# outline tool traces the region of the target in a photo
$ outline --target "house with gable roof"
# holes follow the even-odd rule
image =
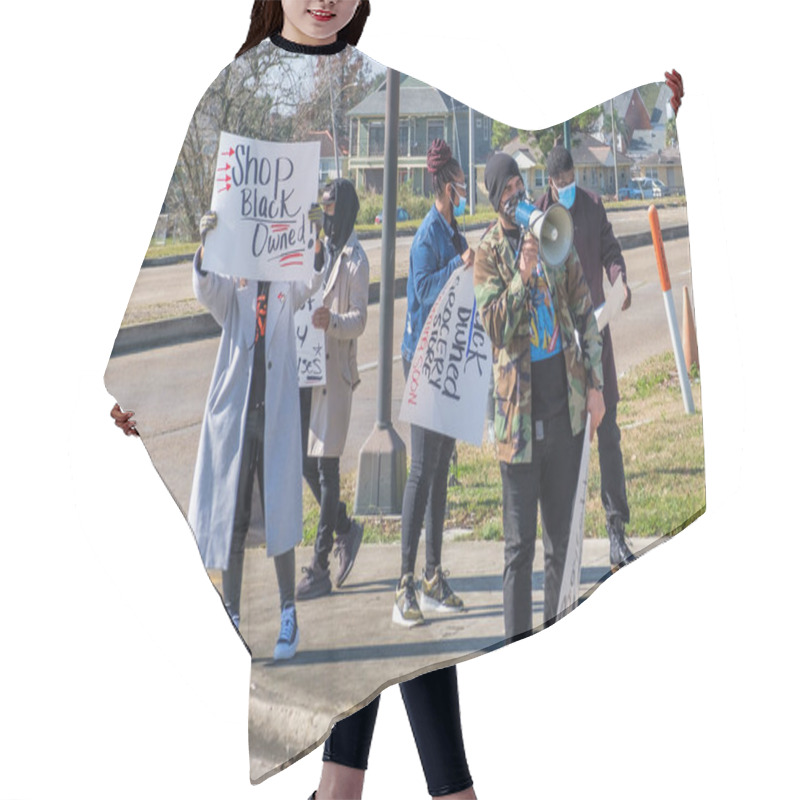
[[[660,150],[649,155],[639,162],[640,172],[646,177],[659,179],[667,186],[671,194],[682,194],[684,190],[684,181],[680,153],[678,149],[673,147]]]
[[[570,151],[573,160],[577,185],[600,195],[614,195],[616,191],[614,172],[614,154],[610,144],[603,143],[588,134],[576,133],[572,138]],[[628,184],[632,175],[633,159],[618,150],[616,156],[618,186],[622,187]]]
[[[427,172],[426,159],[428,147],[435,138],[442,138],[448,142],[455,157],[467,173],[469,161],[469,137],[468,106],[439,90],[409,75],[401,75],[399,93],[398,179],[400,183],[410,182],[415,194],[430,195],[432,191],[431,175]],[[349,175],[358,190],[383,193],[385,137],[386,80],[376,90],[347,112],[350,128]],[[475,165],[484,163],[491,148],[492,119],[476,111],[473,115],[474,123],[473,138]]]
[[[543,193],[547,186],[546,160],[540,148],[532,141],[526,142],[518,135],[502,148],[502,152],[506,153],[514,159],[519,168],[528,191],[536,195]]]
[[[613,105],[618,119],[624,122],[624,128],[618,132],[619,139],[618,144],[618,149],[625,153],[634,130],[643,130],[651,128],[650,114],[637,88],[625,92],[613,98]],[[611,118],[611,111],[612,101],[608,100],[601,104],[602,115],[598,122],[599,130],[603,130],[604,121]]]

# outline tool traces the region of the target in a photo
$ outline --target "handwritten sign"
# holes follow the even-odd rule
[[[587,413],[578,480],[573,505],[569,538],[556,618],[559,619],[575,607],[578,601],[580,588],[582,553],[582,547],[584,535],[585,505],[588,480],[589,453],[590,445],[591,415]]]
[[[462,267],[454,272],[436,300],[426,321],[415,352],[405,389],[399,416],[401,420],[477,445],[482,443],[492,362],[491,342],[483,327],[475,302],[472,273]]]
[[[245,138],[221,132],[215,186],[210,208],[218,214],[217,226],[206,237],[203,269],[237,277],[264,280],[308,280],[313,269],[315,229],[308,219],[308,210],[316,199],[318,188],[319,142],[297,143],[274,143]]]
[[[621,312],[624,302],[626,294],[624,281],[619,277],[606,294],[606,302],[599,306],[595,311],[598,328],[601,331]]]
[[[314,310],[322,306],[323,291],[322,287],[316,294],[307,300],[301,308],[295,312],[296,342],[298,361],[298,379],[300,387],[324,385],[326,381],[326,365],[325,332],[313,326],[311,321]]]

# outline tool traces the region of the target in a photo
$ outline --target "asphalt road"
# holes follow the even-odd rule
[[[180,264],[142,269],[138,277],[123,321],[124,325],[166,318],[182,314],[201,313],[206,310],[194,299],[191,278],[191,263],[187,261]],[[610,212],[609,217],[617,237],[649,230],[646,211],[639,209],[626,211]],[[370,264],[370,278],[372,282],[379,281],[381,276],[381,239],[370,239],[362,242]],[[397,277],[407,275],[410,247],[413,236],[401,236],[396,239],[395,268]],[[688,224],[686,206],[659,209],[660,227],[665,228]],[[483,229],[467,232],[467,241],[474,248],[482,237]]]
[[[138,425],[152,459],[183,511],[187,510],[202,414],[219,341],[214,338],[112,358],[107,371],[107,386],[124,407],[136,410]],[[658,281],[653,248],[649,246],[626,251],[625,255],[633,298],[632,306],[612,324],[617,369],[620,375],[649,356],[669,350],[671,346],[662,293]],[[373,304],[370,309],[366,331],[359,341],[359,363],[362,367],[362,382],[355,393],[348,442],[342,461],[342,472],[356,470],[360,448],[371,432],[376,418],[377,396],[378,306]],[[665,246],[677,310],[681,314],[683,285],[691,285],[688,237],[667,242]],[[407,425],[396,422],[404,384],[401,363],[396,359],[393,371],[393,420],[398,431],[408,445]],[[402,297],[394,304],[394,326],[395,358],[399,353],[407,303]],[[151,268],[142,272],[159,274],[167,268]]]

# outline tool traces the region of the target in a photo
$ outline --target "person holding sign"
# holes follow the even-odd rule
[[[557,268],[540,261],[538,243],[530,232],[521,230],[515,220],[516,206],[526,193],[517,163],[506,153],[497,153],[486,162],[485,185],[499,218],[482,239],[475,256],[474,278],[476,299],[485,328],[494,346],[495,414],[494,425],[503,486],[503,518],[505,554],[503,581],[505,634],[510,639],[532,631],[531,580],[537,524],[537,506],[541,503],[545,559],[544,622],[548,624],[555,620],[569,536],[572,505],[578,478],[581,442],[587,411],[591,414],[592,434],[603,417],[602,341],[597,328],[589,290],[574,246],[563,264]]]
[[[246,534],[249,528],[254,479],[256,475],[264,514],[267,556],[274,556],[280,596],[281,626],[273,657],[280,661],[294,657],[299,640],[295,606],[295,547],[302,540],[301,462],[296,448],[301,439],[295,342],[294,313],[319,286],[323,278],[321,270],[314,273],[310,283],[244,280],[206,271],[202,269],[205,239],[218,222],[216,213],[204,214],[200,224],[201,244],[194,258],[193,283],[197,299],[207,307],[223,330],[203,420],[189,507],[189,518],[206,568],[222,568],[223,600],[234,624],[238,629]]]
[[[401,577],[397,587],[392,619],[395,623],[408,627],[424,622],[413,579],[418,545],[424,517],[426,533],[426,565],[420,586],[422,609],[434,611],[463,611],[463,601],[451,590],[441,566],[441,557],[449,464],[455,444],[454,438],[411,424],[411,465],[402,503],[402,546]],[[407,381],[419,339],[433,304],[453,272],[460,267],[473,267],[474,253],[456,224],[455,217],[464,212],[466,201],[466,185],[464,172],[452,155],[449,145],[443,139],[434,139],[427,153],[427,168],[432,177],[435,201],[416,233],[411,246],[407,295],[407,313],[402,352],[405,377]]]
[[[335,179],[324,188],[321,201],[323,213],[324,249],[319,251],[317,264],[323,274],[323,304],[313,312],[312,326],[325,331],[326,385],[300,388],[303,443],[303,476],[321,508],[313,559],[297,587],[296,600],[306,600],[329,594],[332,589],[329,566],[329,556],[334,547],[334,532],[339,565],[335,581],[337,588],[343,584],[352,569],[363,535],[363,528],[356,520],[348,518],[345,505],[340,499],[339,460],[344,450],[350,419],[353,391],[360,382],[357,364],[357,338],[363,334],[366,325],[369,283],[369,262],[353,228],[360,206],[354,185],[346,179]]]
[[[536,203],[544,211],[557,201],[569,209],[575,224],[574,244],[590,289],[593,305],[597,308],[605,302],[603,287],[603,270],[613,286],[618,279],[624,283],[625,296],[622,311],[631,305],[631,291],[628,286],[625,262],[601,199],[595,194],[577,186],[573,160],[568,150],[557,144],[546,157],[549,182],[547,191]],[[620,447],[621,434],[616,421],[616,412],[619,396],[610,329],[606,328],[602,332],[603,341],[602,358],[604,381],[603,395],[606,411],[602,422],[597,429],[599,462],[601,475],[601,497],[605,512],[610,548],[610,564],[617,568],[635,558],[625,540],[625,526],[630,520],[622,455]]]
[[[222,501],[239,530],[250,504],[253,473],[259,474],[267,521],[267,552],[275,557],[284,623],[274,657],[290,657],[297,645],[297,626],[294,608],[294,545],[299,539],[301,525],[300,410],[293,313],[286,313],[307,296],[307,287],[282,281],[238,280],[203,269],[203,247],[195,256],[194,279],[200,297],[224,328],[203,426],[203,447],[216,435],[222,446],[211,449],[228,468],[220,473],[218,485],[205,486],[210,495]],[[233,66],[244,63],[238,58],[259,47],[274,63],[291,56],[291,65],[282,64],[281,77],[313,79],[315,66],[327,56],[353,52],[370,11],[369,0],[254,0],[250,29]],[[461,734],[455,666],[423,674],[404,685],[403,697],[421,757],[431,796],[464,800],[475,798]],[[327,743],[317,800],[360,797],[378,704],[378,699],[334,726]],[[351,277],[349,311],[331,301],[315,320],[329,333],[358,304],[356,284]],[[241,582],[241,561],[232,559],[223,582],[226,606],[234,619]],[[327,196],[329,239],[340,244],[338,218],[348,201],[339,206],[341,185],[336,185],[336,197]],[[133,411],[123,411],[117,403],[110,414],[125,435],[138,435]],[[222,535],[201,545],[201,551],[211,548],[216,551],[215,563],[225,563],[228,549]],[[206,215],[201,222],[203,238],[215,224],[215,217]],[[238,405],[242,431],[229,423],[235,417],[233,399]],[[329,280],[335,292],[335,258],[321,263],[332,265]],[[245,437],[247,453],[241,458],[239,437]],[[231,482],[243,492],[224,493]],[[227,405],[229,413],[222,418],[217,412]],[[318,287],[323,275],[318,272],[313,279]],[[285,494],[274,502],[279,485]],[[313,394],[309,417],[313,427]],[[344,238],[343,253],[352,238]],[[273,523],[285,522],[282,532]],[[281,473],[272,484],[267,479]]]
[[[461,729],[456,667],[452,666],[424,674],[402,685],[402,695],[418,747],[430,795],[455,800],[472,800],[476,797],[467,763]],[[360,0],[353,16],[353,2],[290,0],[273,1],[255,0],[252,11],[250,31],[238,55],[258,46],[265,38],[271,38],[273,43],[300,53],[328,53],[330,48],[340,48],[357,43],[369,12],[369,0]],[[311,796],[316,800],[333,800],[337,798],[360,798],[380,697],[335,725],[326,743],[319,787]],[[335,196],[323,194],[323,205],[331,218],[328,224],[328,236],[337,240],[337,214],[341,185],[337,183]],[[331,329],[334,309],[331,303],[330,316],[320,309],[317,321]],[[459,178],[463,194],[463,172],[459,169],[451,179]],[[307,19],[319,10],[321,21]],[[472,264],[472,251],[464,253]]]

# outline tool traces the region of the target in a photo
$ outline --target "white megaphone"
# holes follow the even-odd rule
[[[543,212],[527,199],[519,201],[515,214],[515,221],[525,230],[530,230],[539,242],[539,251],[543,260],[551,267],[558,267],[565,261],[573,244],[574,230],[573,222],[569,209],[556,202]]]

